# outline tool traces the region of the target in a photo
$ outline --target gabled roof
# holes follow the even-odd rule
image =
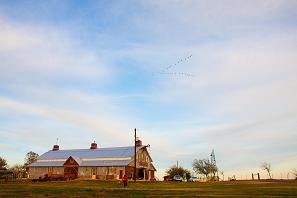
[[[134,148],[133,146],[130,146],[126,147],[114,147],[108,148],[88,149],[81,149],[61,150],[53,151],[51,150],[38,157],[38,160],[55,159],[64,159],[69,157],[70,156],[74,156],[80,158],[102,158],[106,157],[110,158],[127,157],[133,157],[134,155]],[[139,149],[138,147],[137,150]]]
[[[66,159],[63,165],[79,165],[80,166],[82,162],[83,161],[79,158],[75,156],[71,156],[67,159]]]
[[[37,161],[29,165],[29,167],[48,166],[62,166],[70,156],[81,166],[124,166],[128,165],[131,160],[133,159],[134,155],[134,146],[129,146],[127,147],[113,147],[109,148],[87,149],[78,149],[49,151],[38,157]],[[137,147],[137,151],[144,147]]]

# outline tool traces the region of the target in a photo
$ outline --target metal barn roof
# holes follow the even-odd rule
[[[134,156],[134,146],[129,146],[127,147],[115,147],[109,148],[87,149],[83,149],[61,150],[57,150],[55,151],[51,150],[38,157],[37,161],[29,165],[30,167],[49,166],[63,166],[66,161],[70,156],[81,166],[124,166],[128,165],[131,160]],[[140,148],[144,147],[137,147],[137,152]]]
[[[55,159],[62,159],[67,158],[71,156],[75,156],[81,158],[102,158],[106,157],[110,158],[123,157],[129,157],[134,156],[134,149],[133,145],[128,147],[114,147],[108,148],[88,149],[81,149],[61,150],[53,151],[51,150],[38,157],[38,160]]]

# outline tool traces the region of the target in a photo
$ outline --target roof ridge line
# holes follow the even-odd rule
[[[117,147],[102,147],[95,149],[84,148],[82,149],[60,149],[56,151],[53,152],[61,151],[65,151],[78,150],[99,150],[106,149],[121,148],[126,148],[135,147],[133,146],[121,146]],[[54,150],[50,150],[48,151],[52,151]]]

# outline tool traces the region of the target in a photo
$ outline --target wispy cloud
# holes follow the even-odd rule
[[[39,105],[39,106],[26,103],[4,98],[1,98],[0,101],[1,108],[7,108],[19,112],[23,114],[31,114],[45,117],[49,118],[53,118],[60,122],[67,122],[74,125],[78,127],[83,127],[93,133],[97,134],[98,139],[106,140],[105,138],[109,139],[113,139],[113,140],[118,142],[125,137],[125,133],[118,133],[121,129],[125,128],[123,122],[119,120],[115,122],[115,116],[109,119],[107,115],[102,115],[92,116],[89,112],[89,114],[79,111],[72,111],[68,109],[64,109]]]
[[[1,18],[1,27],[0,31],[1,39],[0,56],[1,60],[1,79],[3,83],[8,81],[13,82],[28,83],[30,82],[35,83],[40,81],[44,82],[55,79],[58,81],[61,79],[74,81],[81,80],[85,81],[97,78],[105,79],[107,73],[111,74],[111,70],[100,60],[99,56],[86,49],[82,49],[82,46],[72,38],[70,33],[48,26],[39,26],[37,27],[31,24],[25,24],[25,25],[15,22],[11,22],[6,18]]]

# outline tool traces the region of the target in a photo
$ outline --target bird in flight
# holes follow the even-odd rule
[[[165,75],[169,75],[179,77],[194,77],[194,75],[190,73],[186,72],[176,72],[172,71],[172,67],[173,69],[174,67],[187,61],[193,56],[191,55],[189,56],[188,56],[184,58],[180,59],[175,63],[166,67],[165,68],[158,72],[158,74]]]

